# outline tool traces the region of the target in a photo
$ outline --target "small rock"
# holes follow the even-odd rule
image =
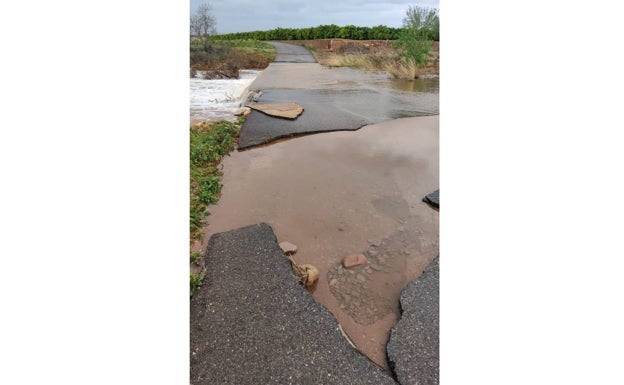
[[[329,283],[330,286],[335,286],[337,284],[338,280],[336,278],[332,278]]]
[[[343,258],[342,265],[346,268],[350,268],[359,266],[363,265],[367,263],[367,261],[366,257],[362,254],[353,254],[347,256]]]
[[[280,247],[286,255],[295,254],[297,251],[297,246],[289,242],[285,241],[279,244]]]
[[[365,276],[364,276],[360,274],[358,274],[357,277],[358,281],[363,282],[361,283],[366,282],[366,280]]]
[[[378,255],[378,252],[374,250],[368,250],[368,254],[372,257],[374,257]]]
[[[312,287],[317,280],[318,280],[319,274],[318,270],[315,266],[308,264],[303,264],[299,266],[302,268],[306,275],[303,283],[307,287]]]

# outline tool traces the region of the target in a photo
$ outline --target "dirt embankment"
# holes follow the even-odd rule
[[[317,39],[315,40],[287,40],[278,42],[306,46],[315,52],[315,56],[323,58],[332,54],[363,54],[382,55],[390,57],[396,57],[398,53],[394,48],[392,40],[362,40],[340,39]],[[440,55],[439,50],[440,46],[440,42],[433,42],[432,50],[429,53],[429,62],[422,66],[420,73],[430,73],[439,74],[439,61]]]
[[[346,46],[353,45],[379,49],[388,48],[392,48],[392,40],[361,40],[339,39],[317,39],[315,40],[297,40],[279,41],[285,43],[303,45],[315,50],[322,51],[335,51]]]

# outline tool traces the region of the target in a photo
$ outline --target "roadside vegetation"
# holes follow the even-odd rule
[[[393,28],[381,25],[372,27],[325,25],[308,28],[277,28],[266,31],[257,31],[216,35],[212,36],[212,41],[221,44],[251,40],[256,47],[264,40],[281,40],[303,45],[310,49],[320,64],[332,67],[348,67],[372,71],[384,71],[397,79],[413,80],[423,75],[439,74],[439,10],[415,6],[410,6],[406,11],[401,28]]]
[[[217,168],[224,156],[230,153],[234,148],[244,119],[240,119],[235,123],[226,121],[212,122],[204,122],[190,126],[190,226],[191,242],[202,238],[205,218],[208,214],[207,205],[216,203],[220,198],[222,172]],[[190,295],[192,296],[196,289],[200,286],[204,276],[204,268],[200,253],[190,251],[190,263],[198,267],[190,275]]]
[[[202,240],[206,216],[210,214],[207,209],[208,205],[216,203],[220,199],[222,173],[218,167],[224,156],[234,150],[244,120],[242,116],[235,123],[227,121],[209,122],[202,122],[191,124],[189,133],[190,193],[189,219],[190,233],[190,297],[200,287],[204,279],[205,269],[202,254],[197,249]],[[216,21],[212,15],[210,6],[205,3],[198,7],[196,12],[190,19],[190,63],[191,77],[195,77],[200,70],[206,78],[239,78],[239,69],[263,69],[275,58],[275,48],[264,42],[245,40],[213,41],[216,30]]]
[[[435,74],[439,74],[439,58],[438,43],[433,43],[432,48],[426,55],[426,60],[418,64],[412,60],[407,60],[401,55],[400,51],[393,46],[392,42],[385,44],[369,45],[365,42],[351,41],[344,41],[340,47],[330,50],[320,47],[308,46],[319,63],[331,67],[349,67],[367,71],[382,71],[386,72],[396,79],[411,80],[418,78],[423,75]]]
[[[427,74],[439,74],[439,17],[437,9],[410,6],[403,21],[403,28],[398,30],[395,40],[382,42],[362,41],[353,40],[349,41],[331,41],[329,46],[305,43],[312,51],[319,63],[332,67],[349,67],[371,71],[385,71],[395,78],[400,79],[412,80]]]
[[[190,42],[190,59],[191,77],[197,77],[198,71],[202,71],[203,77],[208,79],[223,78],[238,78],[240,69],[264,69],[274,60],[276,53],[274,47],[267,43],[253,40],[231,40],[215,42],[211,42],[206,46],[197,36],[192,36]]]
[[[190,19],[190,77],[197,77],[198,71],[202,71],[203,77],[208,79],[221,78],[238,78],[240,69],[265,69],[275,57],[275,48],[269,44],[255,40],[245,39],[223,39],[215,40],[216,28],[216,21],[212,15],[210,6],[205,3],[199,6],[196,12]]]
[[[305,28],[277,28],[265,31],[258,31],[223,34],[216,34],[212,37],[214,41],[248,39],[261,41],[270,40],[306,40],[329,39],[368,40],[400,40],[405,33],[412,29],[418,30],[421,34],[420,38],[430,41],[439,41],[439,15],[438,10],[424,7],[409,6],[401,28],[395,28],[382,25],[371,27],[362,27],[353,25],[339,26],[334,24]]]

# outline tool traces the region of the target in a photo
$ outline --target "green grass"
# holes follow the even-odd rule
[[[199,264],[201,261],[201,257],[202,257],[201,253],[197,252],[191,252],[190,255],[190,263],[193,263],[199,265]]]
[[[276,51],[274,47],[267,43],[255,40],[236,40],[214,41],[209,52],[204,51],[200,43],[196,38],[192,38],[190,42],[190,63],[193,68],[198,69],[209,70],[229,68],[242,69],[264,69],[275,59]]]
[[[224,44],[243,53],[248,54],[253,54],[257,53],[262,55],[270,62],[274,60],[276,55],[276,51],[273,46],[265,42],[254,40],[232,40],[221,42]]]
[[[190,230],[192,238],[201,238],[201,232],[207,212],[206,207],[217,202],[221,191],[221,172],[217,167],[222,158],[234,149],[235,141],[239,134],[242,121],[235,123],[224,121],[213,123],[203,123],[191,126],[190,131]]]
[[[201,286],[205,277],[205,273],[203,272],[199,274],[195,274],[191,273],[190,276],[190,297],[192,297],[196,290],[198,290]]]
[[[222,172],[217,168],[222,158],[233,150],[244,119],[240,118],[236,123],[225,121],[212,123],[204,122],[200,124],[190,126],[190,233],[192,239],[201,239],[206,216],[208,215],[207,206],[216,203],[220,197]],[[205,274],[201,254],[196,252],[190,252],[190,263],[201,267],[201,272],[197,274],[190,273],[190,297],[201,285]]]

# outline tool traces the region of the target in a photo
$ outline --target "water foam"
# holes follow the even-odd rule
[[[249,86],[261,71],[253,70],[240,70],[240,79],[202,79],[203,72],[198,70],[197,77],[190,79],[190,120],[224,120],[233,121],[237,118],[232,114],[241,107],[242,99],[244,97]]]

